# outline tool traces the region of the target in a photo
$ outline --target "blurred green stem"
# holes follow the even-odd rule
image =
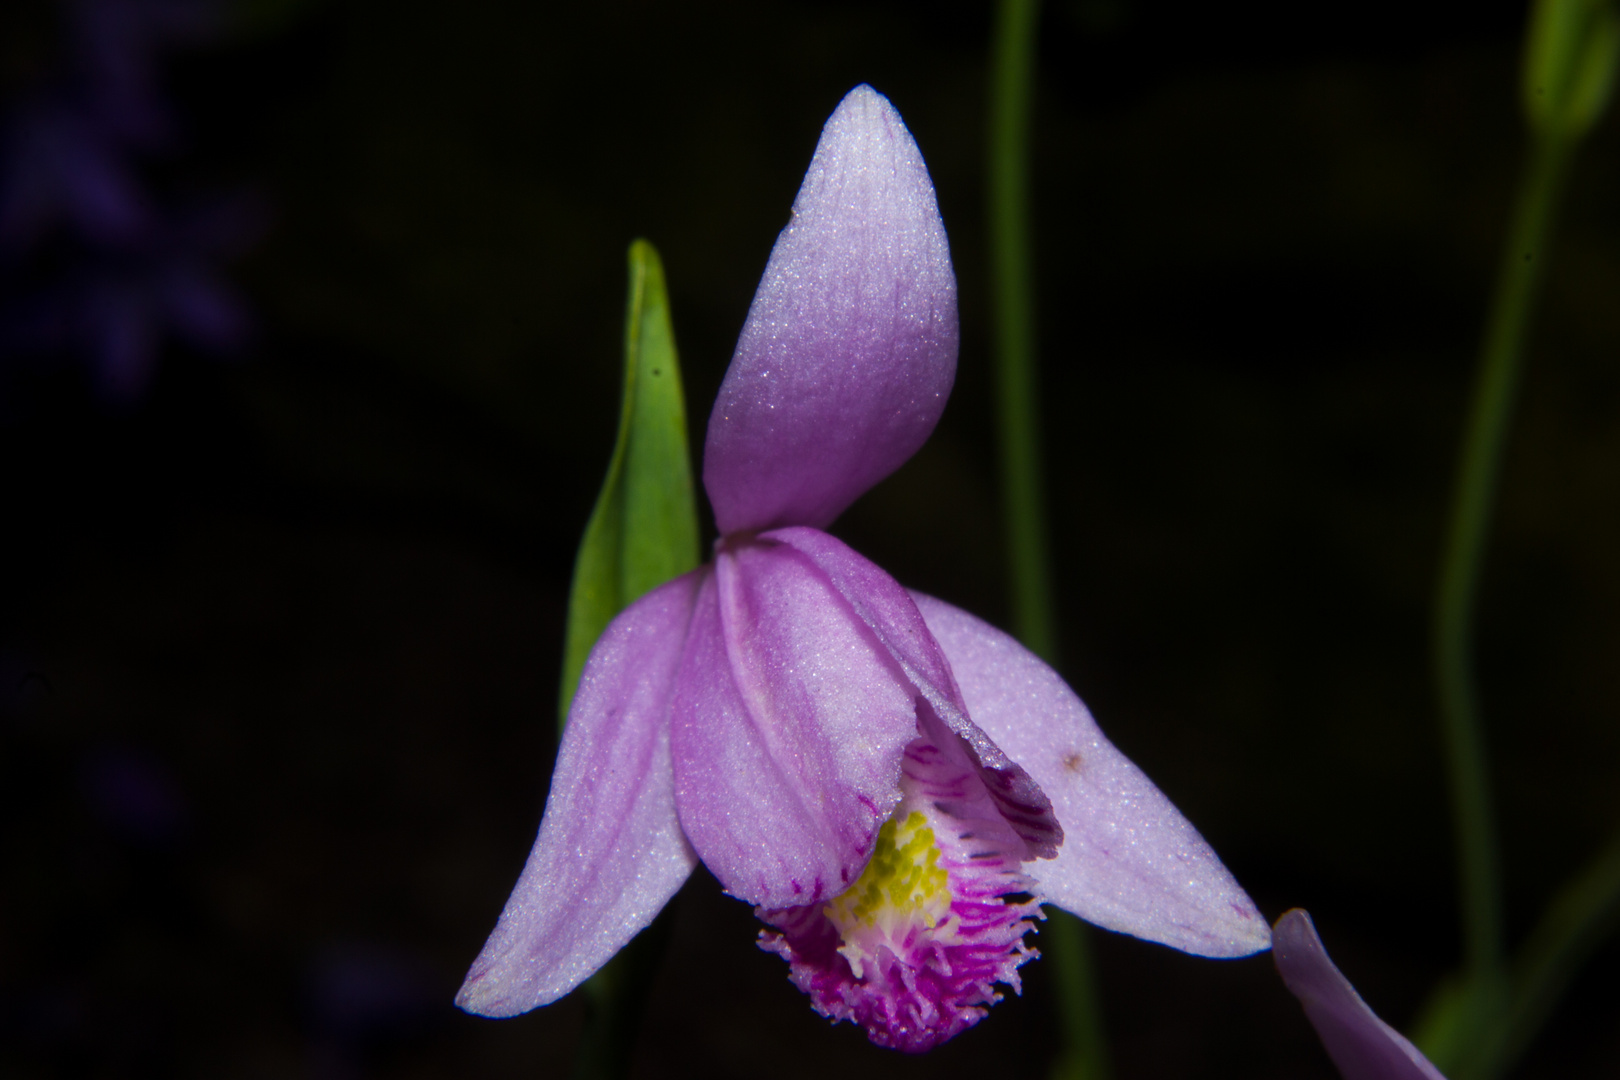
[[[1053,966],[1059,1008],[1063,1045],[1052,1072],[1052,1080],[1099,1080],[1109,1075],[1109,1063],[1090,951],[1089,930],[1078,918],[1061,909],[1047,908],[1047,919],[1041,934],[1044,955]]]
[[[996,10],[990,83],[989,198],[997,403],[1002,482],[1015,632],[1027,647],[1051,663],[1055,655],[1052,579],[1047,539],[1034,354],[1035,325],[1030,234],[1028,156],[1035,41],[1039,9],[1037,0],[1000,0]],[[1052,909],[1043,936],[1044,952],[1053,966],[1064,1042],[1054,1074],[1066,1080],[1106,1080],[1108,1064],[1085,926],[1069,914]]]
[[[628,1076],[632,1053],[658,967],[664,955],[673,923],[674,902],[670,903],[652,923],[584,983],[586,1014],[574,1060],[573,1080],[621,1080]]]
[[[1473,397],[1466,424],[1435,606],[1434,655],[1442,738],[1452,798],[1464,940],[1464,971],[1438,988],[1418,1025],[1418,1040],[1437,1066],[1457,1080],[1486,1080],[1501,1075],[1538,1029],[1584,953],[1594,946],[1620,892],[1620,839],[1555,899],[1509,972],[1504,941],[1501,885],[1487,761],[1472,654],[1474,608],[1506,439],[1534,308],[1550,246],[1557,212],[1575,150],[1606,109],[1620,64],[1620,14],[1613,0],[1533,0],[1526,32],[1521,85],[1522,105],[1533,138],[1506,240],[1482,345]]]
[[[1012,592],[1014,629],[1023,643],[1049,661],[1054,655],[1053,615],[1050,596],[1050,562],[1047,542],[1034,355],[1035,324],[1029,209],[1028,148],[1038,3],[1034,0],[1000,0],[997,7],[991,76],[989,190],[995,362],[1001,470]]]
[[[1550,133],[1537,136],[1516,204],[1485,337],[1463,445],[1441,573],[1435,620],[1437,679],[1459,857],[1459,882],[1467,966],[1472,977],[1498,983],[1505,972],[1499,872],[1485,749],[1473,665],[1471,632],[1478,584],[1504,446],[1519,382],[1529,323],[1571,149],[1566,138]]]
[[[1458,861],[1460,906],[1464,931],[1465,970],[1475,1003],[1472,1027],[1489,1023],[1505,992],[1506,974],[1500,875],[1487,759],[1473,667],[1472,624],[1483,555],[1533,307],[1571,151],[1571,140],[1559,132],[1543,132],[1534,137],[1529,163],[1518,194],[1483,343],[1476,382],[1461,451],[1457,482],[1443,555],[1434,622],[1436,674],[1443,744],[1450,786]]]
[[[1493,1078],[1508,1072],[1545,1023],[1579,967],[1612,930],[1620,911],[1620,832],[1616,833],[1602,852],[1576,878],[1560,889],[1521,949],[1513,969],[1513,994],[1500,1020],[1486,1031],[1479,1056],[1485,1064],[1474,1075]]]

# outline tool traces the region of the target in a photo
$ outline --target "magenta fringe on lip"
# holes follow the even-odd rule
[[[948,906],[931,918],[899,916],[889,932],[859,928],[846,939],[828,903],[758,913],[773,929],[761,931],[760,946],[787,959],[793,984],[808,995],[817,1011],[835,1022],[847,1020],[861,1025],[875,1044],[908,1052],[926,1051],[977,1023],[1000,997],[996,983],[1020,992],[1019,966],[1036,955],[1022,940],[1040,916],[1038,905],[1026,897],[1031,882],[1020,872],[1021,843],[992,805],[975,771],[927,738],[919,738],[907,747],[902,784],[905,797],[894,817],[898,822],[919,811],[934,834],[938,868],[945,871],[949,891]]]

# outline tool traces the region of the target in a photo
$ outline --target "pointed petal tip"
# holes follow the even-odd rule
[[[527,954],[522,943],[492,937],[470,969],[454,1000],[456,1007],[469,1014],[498,1019],[515,1017],[562,999],[598,970],[605,960],[578,959],[559,965],[548,963],[546,958]]]
[[[854,128],[878,132],[891,138],[898,132],[906,132],[902,118],[890,100],[867,83],[862,83],[851,90],[842,98],[825,125],[823,138],[844,136]]]
[[[1308,912],[1300,908],[1291,908],[1278,918],[1273,930],[1274,961],[1284,982],[1297,997],[1314,992],[1317,985],[1337,984],[1343,979],[1330,959]]]
[[[456,995],[454,1003],[459,1009],[470,1014],[491,1018],[509,1018],[549,1002],[536,1000],[531,1004],[521,1005],[514,1003],[510,996],[499,992],[502,988],[494,981],[486,978],[487,971],[479,971],[475,968],[468,976]]]
[[[1163,887],[1143,889],[1147,896],[1122,899],[1116,895],[1103,901],[1075,890],[1061,872],[1053,883],[1057,899],[1040,892],[1042,899],[1106,929],[1167,946],[1205,959],[1234,960],[1253,956],[1273,948],[1273,932],[1242,890],[1222,888],[1209,895],[1208,882],[1190,881],[1184,894],[1167,897],[1159,894]],[[1038,879],[1041,864],[1026,864],[1026,872]]]
[[[903,464],[927,439],[941,415],[954,381],[959,336],[954,272],[931,178],[915,142],[891,102],[865,84],[847,94],[827,122],[796,199],[791,220],[776,242],[710,418],[704,456],[704,482],[723,534],[789,525],[826,526],[862,493]]]
[[[1251,899],[1221,865],[1222,876],[1215,882],[1206,884],[1202,903],[1198,906],[1200,917],[1192,932],[1199,940],[1190,946],[1175,946],[1192,954],[1214,959],[1237,959],[1252,956],[1271,949],[1275,943],[1272,928]]]
[[[1208,928],[1210,932],[1208,949],[1191,948],[1183,950],[1197,955],[1218,959],[1236,959],[1255,955],[1273,948],[1273,934],[1271,928],[1246,895],[1240,892],[1239,899],[1227,901],[1229,914],[1216,919],[1212,914]]]
[[[1286,942],[1291,947],[1305,942],[1319,951],[1323,948],[1314,927],[1314,922],[1303,908],[1291,908],[1277,919],[1274,929],[1281,961]]]
[[[510,1018],[555,1001],[566,995],[577,980],[564,979],[561,987],[548,988],[539,984],[532,966],[526,971],[510,941],[502,943],[492,938],[474,961],[455,997],[455,1005],[465,1013],[492,1018]]]

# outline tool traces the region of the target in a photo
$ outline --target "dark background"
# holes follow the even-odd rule
[[[567,1075],[583,1012],[574,998],[509,1022],[462,1016],[449,1002],[520,870],[545,800],[568,574],[616,423],[626,244],[645,235],[665,257],[696,442],[761,270],[826,116],[851,85],[869,80],[901,109],[931,166],[962,286],[963,346],[957,392],[933,441],[834,527],[903,582],[1006,622],[990,416],[983,160],[988,6],[978,3],[326,2],[257,6],[256,21],[165,63],[162,84],[183,124],[183,149],[150,166],[153,186],[246,185],[263,195],[269,227],[231,272],[257,320],[252,346],[230,361],[171,346],[139,399],[110,402],[74,358],[6,368],[0,620],[0,1073],[17,1077],[523,1077]],[[1189,814],[1268,915],[1310,907],[1336,959],[1385,1018],[1404,1027],[1458,954],[1449,832],[1428,673],[1428,610],[1462,411],[1523,142],[1516,103],[1520,2],[1195,3],[1190,0],[1054,0],[1044,11],[1034,140],[1043,386],[1065,672],[1114,740]],[[1619,819],[1620,683],[1620,122],[1611,114],[1578,162],[1532,347],[1483,589],[1479,643],[1514,940]],[[700,871],[678,899],[672,942],[633,1061],[638,1077],[1043,1076],[1054,1049],[1048,972],[1030,964],[1024,993],[936,1054],[909,1060],[815,1017],[778,960],[755,949],[752,915]],[[1119,1077],[1331,1077],[1330,1067],[1266,957],[1220,964],[1097,933],[1106,1018]],[[1519,1076],[1611,1076],[1620,1070],[1620,951],[1612,942],[1588,964]],[[13,67],[58,47],[33,2],[29,36],[8,43]]]

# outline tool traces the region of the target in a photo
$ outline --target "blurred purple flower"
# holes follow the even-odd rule
[[[456,1000],[467,1011],[505,1017],[557,1000],[585,979],[649,923],[701,860],[729,893],[752,904],[767,926],[760,943],[790,962],[790,976],[824,1016],[861,1023],[876,1044],[924,1051],[977,1022],[1032,953],[1022,942],[1045,900],[1107,927],[1206,956],[1241,956],[1266,948],[1270,930],[1211,849],[1152,783],[1105,739],[1078,698],[1047,666],[1005,634],[942,602],[904,590],[892,577],[822,530],[865,491],[906,461],[932,433],[954,381],[958,339],[955,278],[932,186],[918,149],[889,101],[863,85],[846,97],[827,124],[786,227],[775,246],[709,422],[703,479],[723,535],[712,563],[647,594],[612,622],[590,656],[569,715],[540,832],[522,876]]]
[[[46,99],[24,104],[13,117],[5,157],[5,186],[0,207],[0,247],[9,255],[35,246],[52,228],[66,228],[88,244],[107,247],[135,244],[149,233],[153,222],[144,196],[122,151],[93,118],[68,103]]]
[[[70,55],[60,69],[20,98],[0,130],[0,286],[9,297],[0,314],[0,351],[9,356],[75,353],[90,357],[101,391],[115,398],[131,398],[143,390],[162,340],[169,333],[204,351],[225,352],[241,346],[248,332],[248,313],[216,269],[217,261],[241,247],[262,216],[249,198],[226,199],[202,212],[164,207],[142,184],[135,156],[171,142],[173,123],[155,83],[159,54],[172,45],[204,41],[221,26],[225,0],[81,0],[68,6],[65,29]]]
[[[158,90],[156,74],[158,54],[173,46],[202,44],[216,37],[224,24],[225,0],[76,0],[70,6],[71,27],[75,40],[75,65],[83,79],[88,104],[108,131],[117,137],[141,145],[157,145],[172,134],[172,120]]]
[[[1294,908],[1280,917],[1273,931],[1273,959],[1286,986],[1299,999],[1309,1019],[1344,1080],[1444,1080],[1442,1073],[1407,1039],[1379,1018],[1368,1006],[1331,961],[1307,912]]]

